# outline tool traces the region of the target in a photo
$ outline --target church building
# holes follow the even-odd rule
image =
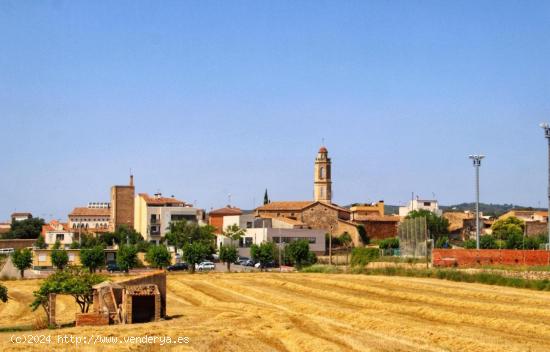
[[[338,206],[332,202],[331,160],[328,154],[327,148],[323,146],[319,150],[314,162],[314,169],[313,188],[314,199],[307,201],[275,201],[256,208],[255,213],[256,217],[278,219],[283,221],[289,220],[312,229],[321,229],[337,237],[346,231],[350,234],[356,247],[363,244],[356,229],[360,223],[365,227],[370,238],[383,238],[396,236],[399,217],[384,215],[384,204],[382,200],[377,205],[361,206],[355,206],[349,209]]]

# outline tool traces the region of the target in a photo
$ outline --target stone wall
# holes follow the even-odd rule
[[[130,286],[152,284],[156,284],[159,290],[160,296],[160,315],[163,319],[166,315],[166,272],[162,271],[147,275],[141,276],[137,278],[131,279],[125,281],[117,282],[122,286]]]
[[[306,223],[309,226],[314,229],[322,229],[331,232],[330,229],[332,229],[332,233],[335,234],[337,233],[338,225],[338,210],[327,206],[323,204],[317,204],[306,209],[302,213],[302,222]]]
[[[21,249],[29,247],[32,247],[33,245],[36,241],[36,239],[4,239],[0,240],[0,249],[5,248]]]
[[[546,223],[535,221],[537,222],[526,222],[526,232],[527,236],[535,236],[540,234],[547,233],[548,228],[548,224]]]
[[[472,267],[486,265],[515,265],[538,266],[543,266],[550,265],[550,251],[540,250],[495,250],[489,249],[485,250],[453,249],[433,249],[432,254],[432,262],[434,266],[447,266]]]

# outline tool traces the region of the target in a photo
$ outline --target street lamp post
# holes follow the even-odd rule
[[[481,160],[486,156],[482,155],[469,155],[469,158],[472,159],[476,172],[476,249],[479,250],[480,248],[480,231],[479,210],[479,168],[481,165]]]
[[[542,123],[541,122],[540,127],[544,129],[545,135],[546,140],[547,138],[548,144],[548,205],[549,217],[547,221],[548,227],[548,240],[547,249],[550,250],[550,125],[547,123]]]

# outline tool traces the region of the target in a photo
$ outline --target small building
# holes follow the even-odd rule
[[[15,212],[11,214],[11,220],[12,222],[19,221],[27,220],[32,218],[32,214],[29,212]]]
[[[145,193],[139,193],[135,199],[135,204],[134,227],[136,231],[140,232],[146,241],[158,244],[168,231],[169,226],[171,222],[185,220],[203,224],[204,211],[194,207],[190,204],[172,197],[163,197],[161,193],[157,193],[152,197]]]
[[[57,220],[53,220],[49,223],[42,226],[41,236],[43,236],[46,244],[50,247],[54,245],[56,242],[60,242],[61,248],[69,248],[74,240],[78,241],[75,237],[74,230],[70,229],[68,223],[61,223]]]
[[[215,227],[215,234],[222,234],[225,228],[223,223],[224,221],[224,217],[231,216],[238,216],[242,214],[241,209],[227,205],[226,207],[210,211],[208,214],[208,224]]]
[[[89,203],[87,207],[76,207],[68,216],[68,225],[72,230],[89,232],[94,233],[99,233],[108,232],[110,227],[111,217],[110,203]]]
[[[150,322],[158,321],[166,317],[166,272],[157,272],[152,274],[142,276],[114,283],[107,281],[93,286],[93,312],[87,313],[78,313],[76,316],[76,326],[104,325],[111,324],[126,324]]]
[[[399,216],[406,217],[411,211],[426,210],[436,214],[436,215],[441,216],[443,212],[439,209],[438,200],[422,200],[417,197],[417,198],[408,202],[408,205],[399,208]]]

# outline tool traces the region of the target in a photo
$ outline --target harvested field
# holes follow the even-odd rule
[[[52,340],[59,334],[85,336],[98,335],[118,337],[131,336],[189,336],[189,345],[171,345],[105,344],[100,347],[79,345],[78,351],[95,350],[109,351],[122,350],[144,351],[184,350],[211,351],[550,351],[550,292],[544,292],[428,279],[338,274],[266,273],[246,273],[234,274],[211,273],[194,275],[182,274],[168,275],[168,313],[172,318],[163,322],[122,326],[69,328],[54,330],[44,330],[31,333],[52,335]],[[32,324],[35,315],[45,314],[41,311],[31,314],[28,305],[32,297],[32,290],[40,284],[38,280],[5,282],[13,299],[7,304],[0,304],[0,326]],[[30,334],[26,333],[0,333],[0,350],[44,350],[44,345],[12,345],[9,340],[11,335]],[[67,296],[57,305],[63,322],[70,320],[76,310],[71,298]],[[53,342],[48,349],[77,350],[73,345],[59,345]]]

